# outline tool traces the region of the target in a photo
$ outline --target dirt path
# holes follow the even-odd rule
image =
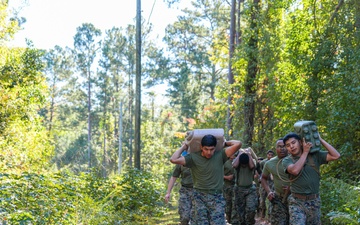
[[[177,211],[173,210],[172,210],[167,213],[160,219],[161,218],[156,219],[156,222],[154,224],[161,225],[178,225],[178,216]],[[266,220],[261,220],[261,218],[259,217],[254,218],[256,219],[255,225],[272,225]],[[150,222],[149,224],[153,224],[153,223]]]
[[[176,206],[171,206],[173,207],[170,207],[168,212],[160,218],[153,218],[155,219],[151,221],[150,220],[148,224],[165,225],[178,225],[179,216],[178,215]],[[272,225],[266,220],[262,220],[260,217],[256,216],[255,221],[256,219],[255,225]]]
[[[255,225],[270,225],[270,222],[266,221],[268,220],[263,220],[259,217],[256,217],[255,220],[256,220]]]

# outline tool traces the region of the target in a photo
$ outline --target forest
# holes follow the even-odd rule
[[[334,146],[341,154],[341,158],[321,167],[322,224],[360,224],[360,103],[360,0],[226,0],[192,0],[192,7],[184,9],[176,21],[166,27],[165,36],[155,40],[151,39],[152,25],[141,17],[141,86],[143,90],[165,83],[167,102],[158,102],[155,91],[142,91],[140,114],[136,110],[136,52],[137,28],[135,23],[102,31],[89,22],[78,25],[72,46],[55,46],[51,49],[36,49],[30,39],[26,48],[10,47],[9,43],[27,20],[8,7],[8,0],[2,0],[0,6],[0,223],[5,224],[159,224],[171,207],[163,202],[168,182],[174,167],[168,159],[180,145],[188,130],[208,128],[224,128],[226,139],[242,140],[243,147],[252,147],[258,156],[265,156],[268,150],[274,150],[276,140],[293,131],[295,123],[300,120],[315,121],[322,137]],[[176,6],[180,0],[163,0],[170,8]],[[173,189],[172,204],[176,204],[177,191]],[[135,118],[141,118],[140,129],[136,129]],[[136,148],[136,135],[140,136],[140,148]]]

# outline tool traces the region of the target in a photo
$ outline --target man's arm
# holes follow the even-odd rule
[[[262,170],[259,162],[257,161],[255,165],[256,169],[257,174],[258,172],[259,178],[261,176],[262,172]]]
[[[239,151],[239,152],[235,159],[233,160],[232,164],[233,168],[238,168],[239,164],[239,161],[240,155],[244,153],[244,150],[242,149],[240,150]]]
[[[240,149],[242,145],[241,141],[235,140],[229,140],[231,141],[227,141],[224,143],[224,147],[227,147],[225,151],[226,154],[228,158],[234,154]]]
[[[255,165],[254,160],[251,153],[249,149],[246,149],[245,152],[249,157],[249,161],[248,165],[250,169],[256,168],[255,167]]]
[[[184,142],[181,147],[173,153],[173,154],[170,159],[170,162],[174,164],[185,165],[185,158],[182,156],[181,155],[183,151],[187,150],[188,147]]]
[[[267,181],[268,181],[268,176],[264,174],[262,174],[261,179],[261,184],[262,186],[265,190],[268,195],[267,196],[270,202],[275,196],[275,195],[271,190]]]
[[[165,203],[169,203],[167,202],[169,201],[172,189],[176,181],[177,177],[172,176],[169,181],[168,186],[167,192],[165,196]]]
[[[234,175],[232,174],[230,175],[224,175],[224,179],[227,180],[231,181],[232,179],[233,181]]]
[[[323,146],[327,149],[328,153],[326,159],[327,162],[331,161],[336,160],[340,157],[340,153],[331,145],[324,140],[320,137],[320,141]]]
[[[287,172],[291,174],[296,176],[299,174],[303,167],[306,161],[306,159],[310,150],[311,146],[312,148],[312,143],[310,142],[305,142],[305,139],[303,139],[303,151],[299,159],[296,163],[292,164],[289,165],[286,169]]]

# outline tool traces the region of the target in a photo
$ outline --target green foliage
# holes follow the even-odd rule
[[[119,223],[124,224],[134,221],[147,221],[149,217],[155,216],[159,216],[163,213],[161,196],[162,190],[159,182],[152,178],[151,174],[135,170],[129,170],[119,176],[108,179],[100,178],[94,173],[77,175],[62,173],[49,174],[45,175],[29,173],[23,173],[19,175],[13,174],[1,174],[0,179],[0,194],[1,198],[0,205],[0,217],[2,221],[6,221],[11,224],[115,224]]]
[[[46,98],[48,94],[44,76],[41,74],[42,66],[41,58],[42,52],[29,47],[25,49],[15,49],[8,52],[5,63],[0,66],[0,71],[1,75],[0,80],[0,145],[1,169],[9,171],[13,170],[23,171],[25,170],[46,168],[49,162],[49,158],[53,150],[45,128],[42,123],[42,119],[38,113],[46,105]]]
[[[339,179],[328,177],[321,180],[321,195],[322,205],[323,223],[326,224],[328,223],[340,225],[343,224],[354,225],[360,223],[360,192],[359,187],[353,186],[346,183]]]
[[[2,47],[4,42],[5,42],[13,38],[14,34],[20,29],[20,23],[23,19],[21,18],[13,17],[9,19],[11,15],[11,13],[8,9],[8,5],[7,1],[0,1],[0,49],[0,53],[4,53],[1,51],[5,50]]]
[[[107,204],[112,205],[117,212],[118,212],[121,219],[120,223],[135,221],[146,221],[153,216],[158,216],[162,214],[162,205],[163,207],[162,198],[161,183],[154,179],[151,173],[146,172],[135,169],[129,169],[125,174],[118,178],[113,191],[107,196]]]

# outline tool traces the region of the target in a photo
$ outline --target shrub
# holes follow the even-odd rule
[[[329,177],[325,178],[321,181],[321,189],[322,211],[323,224],[335,224],[339,225],[341,224],[345,225],[358,224],[360,223],[360,191],[359,187],[356,187],[346,183],[344,181],[334,178]]]
[[[27,173],[19,174],[0,174],[0,222],[6,221],[10,224],[65,224],[118,224],[131,223],[131,221],[147,221],[148,217],[161,215],[163,211],[161,197],[160,184],[152,178],[151,174],[136,170],[127,170],[123,175],[114,177],[110,179],[98,177],[95,172],[77,175],[62,173],[56,173],[44,175]]]

